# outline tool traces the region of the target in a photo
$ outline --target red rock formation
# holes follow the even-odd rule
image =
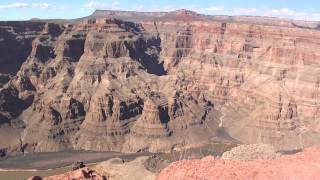
[[[312,94],[318,94],[317,79],[319,75],[318,62],[313,60],[320,58],[316,50],[319,48],[312,37],[320,35],[318,31],[305,29],[270,27],[258,25],[215,22],[194,20],[187,23],[180,21],[175,23],[164,21],[156,22],[156,31],[160,33],[164,48],[161,54],[168,72],[173,75],[183,74],[187,82],[187,91],[198,88],[200,92],[206,92],[206,98],[211,100],[218,108],[221,113],[221,125],[231,136],[245,143],[254,143],[258,142],[275,144],[278,149],[292,149],[304,147],[316,142],[318,138],[311,124],[317,123],[319,104],[317,98],[312,98]],[[172,45],[176,41],[175,37],[179,37],[173,29],[189,29],[188,45],[182,42],[188,42],[183,40],[179,45],[184,45],[183,50],[190,49],[188,53],[181,56],[171,56],[177,51]],[[147,30],[154,31],[152,22],[143,22]],[[278,128],[269,127],[278,124]],[[311,69],[308,72],[302,69]],[[281,102],[276,98],[281,97]],[[309,33],[314,36],[307,35]],[[306,138],[312,136],[310,139]]]
[[[5,60],[4,66],[0,70],[3,86],[0,90],[0,125],[18,132],[11,144],[0,138],[0,150],[8,151],[20,149],[25,152],[42,151],[59,151],[66,148],[107,151],[112,150],[129,152],[148,150],[156,152],[210,143],[212,138],[220,140],[232,140],[245,143],[269,143],[281,150],[290,150],[320,144],[319,108],[320,56],[320,47],[318,41],[320,33],[315,22],[304,22],[307,29],[296,26],[297,22],[269,18],[237,17],[232,18],[206,16],[185,10],[164,13],[107,12],[98,11],[93,15],[100,18],[85,18],[80,22],[69,24],[24,22],[25,23],[0,23],[0,58]],[[151,94],[156,94],[156,100],[144,102]],[[117,19],[117,17],[139,21],[133,22]],[[15,46],[21,54],[15,53]],[[12,63],[7,63],[9,59],[13,59]],[[11,69],[9,73],[4,70]]]
[[[298,179],[305,180],[312,180],[320,178],[320,174],[318,173],[320,169],[319,165],[320,161],[320,148],[318,147],[304,149],[304,151],[293,155],[286,155],[274,160],[262,160],[244,161],[226,160],[214,159],[213,157],[209,156],[199,160],[196,159],[192,160],[185,160],[173,163],[163,170],[157,178],[157,180],[204,180],[223,180],[246,179],[251,179],[268,180],[272,179],[283,180],[294,180]]]

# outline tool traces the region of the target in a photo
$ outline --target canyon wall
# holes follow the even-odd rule
[[[213,140],[230,141],[237,143],[272,143],[278,150],[292,150],[320,143],[319,108],[320,60],[320,31],[312,29],[255,24],[206,19],[195,13],[181,10],[155,20],[141,18],[138,23],[107,17],[102,17],[83,19],[80,23],[65,24],[28,22],[12,23],[1,23],[0,46],[0,61],[4,70],[0,70],[4,78],[0,92],[0,130],[3,135],[0,139],[0,155],[15,153],[58,151],[69,149],[133,152],[142,151],[161,152],[188,147],[203,145]],[[15,53],[17,48],[22,49]]]

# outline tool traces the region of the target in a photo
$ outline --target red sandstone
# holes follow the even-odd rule
[[[320,179],[320,147],[306,148],[303,152],[292,155],[285,155],[275,160],[263,160],[245,161],[225,160],[215,159],[211,156],[197,160],[185,160],[173,163],[162,171],[156,180],[223,180],[269,180],[273,179],[280,180],[313,180]]]

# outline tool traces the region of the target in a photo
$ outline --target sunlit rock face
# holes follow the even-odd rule
[[[72,24],[43,23],[39,22],[0,23],[0,47],[0,63],[4,64],[0,68],[2,88],[0,90],[0,127],[6,135],[0,138],[1,153],[59,151],[66,149],[74,149],[133,152],[140,151],[149,151],[156,152],[202,145],[214,139],[246,143],[268,143],[281,150],[291,150],[320,143],[319,109],[320,59],[319,31],[312,28],[307,29],[274,20],[256,19],[235,20],[210,18],[190,11],[181,10],[176,12],[147,14],[132,17],[133,22],[122,12],[107,14],[100,12],[88,18]],[[5,138],[11,138],[9,143]]]
[[[320,177],[318,173],[319,169],[315,164],[319,163],[319,147],[305,148],[302,152],[289,155],[284,155],[275,159],[260,159],[259,156],[254,156],[260,160],[254,159],[249,160],[229,159],[216,159],[212,156],[208,156],[201,159],[182,160],[172,163],[167,167],[161,171],[156,180],[171,180],[176,179],[195,180],[206,179],[211,180],[216,179],[220,180],[233,179],[259,179],[263,180],[272,179],[297,179],[308,180],[317,179]],[[251,148],[246,148],[249,155]],[[239,154],[243,155],[246,153],[239,153]],[[252,154],[258,155],[251,151]],[[237,153],[233,152],[235,156]]]
[[[319,87],[320,68],[319,63],[319,45],[314,37],[320,37],[319,31],[294,28],[290,28],[218,22],[194,21],[176,23],[160,21],[156,25],[164,46],[161,55],[169,75],[178,75],[183,76],[184,82],[188,81],[186,91],[191,92],[195,89],[205,94],[204,97],[213,103],[219,114],[219,126],[225,130],[232,137],[246,143],[267,143],[272,144],[281,149],[292,149],[310,145],[318,142],[319,130]],[[146,22],[144,26],[153,29],[151,23]]]

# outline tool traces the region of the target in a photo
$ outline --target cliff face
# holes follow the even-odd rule
[[[26,59],[29,55],[32,49],[32,42],[41,32],[44,29],[45,23],[27,22],[0,22],[0,32],[1,36],[0,43],[0,56],[1,60],[0,69],[0,85],[1,87],[8,82],[10,78],[15,75],[20,68],[22,64]]]
[[[320,74],[319,63],[319,44],[316,39],[320,36],[319,31],[294,28],[272,27],[255,25],[215,22],[192,21],[190,22],[157,22],[156,26],[163,44],[161,55],[166,69],[170,75],[184,75],[184,82],[188,82],[185,92],[198,91],[205,94],[204,97],[214,103],[215,107],[220,115],[219,120],[219,127],[227,131],[231,137],[246,143],[253,143],[260,142],[273,144],[281,149],[289,149],[301,147],[316,143],[319,131],[317,123],[319,119],[319,78]],[[153,25],[145,22],[144,27],[152,29]]]
[[[281,149],[289,150],[320,143],[319,108],[320,56],[319,31],[308,29],[215,21],[188,11],[179,11],[153,21],[145,18],[136,23],[110,18],[87,19],[73,25],[48,23],[0,23],[0,47],[0,58],[4,68],[0,72],[6,77],[0,90],[0,130],[13,140],[8,142],[5,138],[0,138],[0,147],[4,153],[21,151],[26,152],[60,151],[67,148],[91,150],[132,152],[145,150],[154,151],[167,151],[173,148],[187,147],[206,143],[212,138],[237,140],[244,143],[270,143]],[[13,53],[17,47],[22,49],[18,53]]]

